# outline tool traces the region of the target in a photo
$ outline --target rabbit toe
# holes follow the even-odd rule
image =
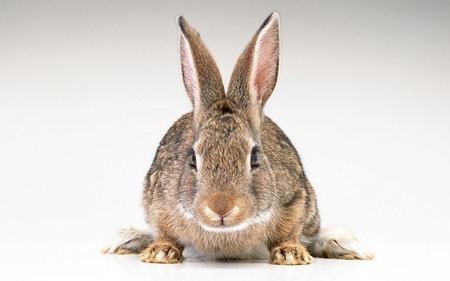
[[[303,265],[310,264],[314,261],[312,257],[305,248],[301,245],[282,245],[284,246],[275,247],[271,252],[271,263],[278,265]]]
[[[181,251],[173,245],[169,243],[155,243],[151,245],[141,253],[141,261],[149,263],[180,263],[183,259]]]

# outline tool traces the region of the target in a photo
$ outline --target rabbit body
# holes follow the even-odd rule
[[[190,249],[202,256],[220,259],[269,258],[272,264],[309,264],[313,260],[310,253],[316,256],[353,259],[364,259],[372,257],[358,246],[352,235],[341,231],[337,237],[333,231],[320,231],[320,220],[314,191],[305,174],[299,157],[293,145],[281,129],[263,113],[263,107],[274,90],[278,74],[279,56],[279,15],[273,12],[264,22],[237,61],[226,93],[216,64],[195,30],[190,27],[181,16],[177,20],[180,30],[180,57],[183,80],[186,92],[193,106],[193,111],[181,117],[169,130],[160,143],[152,165],[145,179],[142,203],[144,208],[147,222],[154,231],[150,236],[131,230],[123,230],[117,240],[104,252],[113,253],[141,253],[141,260],[146,262],[175,263],[183,261],[183,249]]]
[[[304,173],[298,156],[290,141],[277,125],[266,116],[264,120],[264,128],[261,135],[261,142],[266,160],[264,166],[260,166],[251,176],[242,178],[235,177],[240,171],[229,172],[235,167],[230,166],[223,170],[210,171],[214,182],[207,186],[198,187],[195,173],[188,164],[189,150],[194,143],[193,114],[189,112],[175,123],[160,143],[155,159],[146,179],[142,202],[146,213],[147,222],[156,229],[156,236],[170,237],[182,246],[191,246],[197,251],[209,257],[224,259],[249,258],[261,258],[252,252],[259,253],[261,245],[274,247],[287,240],[298,241],[301,234],[311,237],[318,233],[320,222],[314,192]],[[203,205],[202,196],[207,198],[230,193],[238,202],[242,201],[243,209],[248,209],[246,219],[236,225],[216,227],[201,220],[195,212],[199,205]],[[207,137],[229,143],[229,152],[223,151],[225,166],[229,164],[236,165],[237,161],[247,159],[239,156],[247,154],[245,150],[248,146],[246,142],[245,125],[237,117],[230,113],[216,115],[211,135]],[[235,162],[231,162],[233,156],[237,158]]]

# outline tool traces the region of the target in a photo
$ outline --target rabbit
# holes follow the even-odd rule
[[[342,229],[321,229],[315,193],[306,176],[296,149],[282,130],[268,117],[264,115],[263,108],[274,90],[278,76],[280,47],[279,40],[279,16],[275,11],[266,19],[238,59],[226,93],[218,67],[196,31],[190,27],[182,16],[178,17],[181,71],[186,92],[193,106],[193,111],[182,116],[168,131],[160,143],[150,169],[145,179],[142,200],[146,221],[152,229],[150,235],[133,229],[124,229],[104,252],[121,254],[140,253],[142,262],[157,263],[180,263],[189,252],[194,256],[216,259],[269,259],[270,263],[284,265],[301,265],[313,263],[313,257],[348,259],[372,259],[373,255],[359,245],[352,233]]]

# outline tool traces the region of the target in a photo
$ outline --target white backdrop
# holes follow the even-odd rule
[[[299,278],[303,280],[423,279],[442,280],[449,246],[450,158],[450,1],[256,1],[76,1],[10,1],[0,2],[0,218],[2,249],[0,274],[12,280],[63,280],[138,279],[192,277],[200,270],[206,278],[232,277],[252,275],[260,279]],[[227,85],[235,60],[263,21],[273,10],[281,15],[282,58],[278,85],[265,111],[289,136],[301,155],[307,174],[316,191],[324,226],[337,225],[349,228],[377,255],[374,261],[354,262],[317,259],[315,265],[302,267],[276,267],[260,263],[226,263],[191,261],[172,267],[139,263],[137,257],[100,256],[99,250],[122,227],[134,226],[145,227],[140,201],[142,183],[160,139],[175,120],[191,109],[184,91],[178,63],[176,16],[180,14],[198,31],[215,58]]]

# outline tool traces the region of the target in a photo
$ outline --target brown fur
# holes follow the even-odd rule
[[[181,245],[190,246],[204,255],[215,258],[237,258],[259,245],[265,245],[271,253],[273,264],[305,264],[313,260],[299,241],[300,234],[311,236],[318,232],[320,223],[314,192],[305,175],[297,153],[290,141],[278,126],[262,114],[262,108],[274,89],[278,72],[279,24],[277,15],[271,15],[259,30],[237,62],[226,98],[222,89],[221,78],[214,61],[196,33],[183,19],[179,19],[181,38],[180,48],[186,48],[187,42],[192,52],[181,50],[183,75],[188,94],[194,107],[194,112],[186,114],[173,125],[161,142],[144,186],[143,201],[147,222],[156,229],[155,241],[145,252],[143,260],[149,262],[165,262],[146,257],[160,245],[169,243],[181,253]],[[208,227],[222,229],[240,224],[272,209],[269,220],[253,224],[243,229],[230,232],[206,231],[198,222]],[[254,81],[250,81],[254,55],[261,31],[267,33],[262,49],[260,57],[268,53],[271,57],[259,58],[265,64],[254,75]],[[206,207],[224,213],[229,212],[236,205],[239,211],[235,214],[220,221],[214,221],[204,211]],[[257,168],[251,171],[248,162],[253,146],[250,140],[259,147]],[[198,172],[194,171],[189,163],[190,149],[194,147],[197,165],[202,165]],[[191,220],[180,214],[180,203],[186,212],[195,216]],[[184,65],[191,55],[194,65]],[[285,259],[291,251],[295,260]],[[194,83],[198,83],[197,88],[187,88]],[[222,202],[216,198],[226,198]],[[194,96],[197,89],[199,97]],[[197,70],[193,75],[192,68]],[[186,81],[186,77],[194,81]]]
[[[273,264],[310,264],[313,260],[310,254],[321,257],[370,259],[374,257],[360,247],[351,233],[344,231],[325,230],[320,232],[320,220],[314,191],[305,174],[299,157],[293,145],[281,129],[270,119],[263,114],[263,108],[275,88],[278,73],[279,55],[279,15],[274,13],[265,20],[236,63],[226,96],[217,66],[198,35],[181,16],[177,19],[180,30],[180,52],[182,75],[187,94],[193,105],[193,112],[186,114],[173,124],[160,143],[152,165],[145,179],[142,202],[148,224],[155,230],[150,237],[132,230],[124,231],[106,252],[111,253],[140,253],[143,262],[175,263],[183,261],[183,249],[188,248],[203,256],[219,259],[262,258],[268,257]]]

